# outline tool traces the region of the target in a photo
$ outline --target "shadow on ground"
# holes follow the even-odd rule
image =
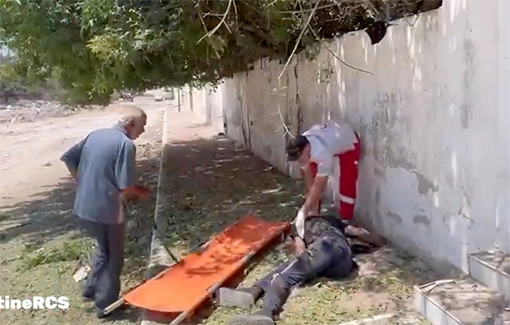
[[[43,310],[1,310],[0,315],[5,322],[13,325],[30,323],[39,325],[57,322],[61,324],[74,324],[78,321],[84,324],[90,325],[99,323],[92,308],[81,302],[79,285],[72,278],[73,271],[79,259],[86,258],[92,251],[92,242],[81,229],[79,219],[71,216],[75,192],[74,182],[67,180],[60,183],[57,187],[45,189],[41,192],[34,195],[34,199],[11,206],[3,206],[0,218],[0,282],[5,289],[1,294],[16,298],[21,298],[33,296],[67,296],[71,302],[71,308],[65,311]],[[138,145],[138,170],[141,183],[153,189],[154,193],[149,199],[126,203],[126,258],[122,281],[122,288],[126,289],[138,284],[144,279],[149,253],[150,242],[152,233],[155,197],[161,150],[160,141]],[[140,312],[126,312],[126,318],[118,324],[138,324]]]
[[[276,221],[291,220],[295,217],[296,209],[302,201],[300,188],[301,184],[280,173],[272,166],[243,149],[238,148],[224,137],[220,136],[211,139],[202,139],[194,141],[173,143],[165,150],[165,162],[167,162],[163,177],[164,215],[168,222],[166,243],[169,247],[186,252],[247,214],[251,214],[266,220]]]
[[[162,193],[164,199],[162,205],[168,226],[165,241],[165,247],[176,255],[184,256],[191,250],[246,214],[253,214],[265,220],[292,220],[302,202],[302,183],[289,178],[276,170],[267,163],[222,137],[218,136],[211,139],[198,139],[186,142],[174,142],[165,148],[165,163]],[[427,267],[414,258],[391,247],[386,247],[372,254],[359,257],[360,270],[358,278],[345,281],[318,281],[300,290],[289,302],[280,324],[335,323],[392,311],[409,310],[413,285],[429,280],[432,274]],[[250,284],[270,271],[285,258],[279,248],[261,257],[252,264],[244,282]],[[215,308],[209,303],[206,308],[200,309],[190,323],[197,324],[223,324],[229,316],[245,311],[223,308]],[[168,324],[170,317],[151,313],[149,319]]]

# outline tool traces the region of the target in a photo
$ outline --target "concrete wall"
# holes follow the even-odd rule
[[[468,253],[498,246],[510,253],[510,187],[509,180],[510,158],[510,68],[508,59],[510,52],[510,0],[481,1],[445,0],[441,9],[395,22],[381,43],[372,46],[365,32],[352,33],[337,40],[324,49],[314,62],[308,62],[302,57],[295,58],[278,80],[284,66],[265,61],[259,62],[253,71],[239,75],[220,86],[217,93],[226,116],[228,137],[245,144],[257,154],[283,170],[287,170],[284,158],[284,123],[294,135],[314,123],[330,118],[349,121],[360,134],[364,148],[359,183],[357,209],[360,218],[383,233],[396,243],[423,258],[433,260],[438,267],[453,265],[466,271]],[[339,60],[355,67],[348,67]]]
[[[225,113],[223,101],[224,95],[224,88],[222,87],[215,88],[207,86],[201,89],[194,89],[187,87],[176,90],[176,96],[180,97],[178,100],[179,109],[184,110],[189,110],[194,111],[204,124],[212,125],[220,132],[224,131],[224,126],[225,122],[224,113]]]

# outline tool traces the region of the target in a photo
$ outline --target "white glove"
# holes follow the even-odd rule
[[[305,229],[305,222],[306,216],[304,211],[302,210],[304,209],[300,209],[293,223],[294,223],[295,226],[299,237],[300,237],[304,239]]]

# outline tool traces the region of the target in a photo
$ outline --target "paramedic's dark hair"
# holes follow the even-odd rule
[[[286,150],[287,160],[290,161],[294,161],[298,160],[301,154],[304,149],[309,143],[308,139],[304,136],[300,135],[296,137],[287,145]]]

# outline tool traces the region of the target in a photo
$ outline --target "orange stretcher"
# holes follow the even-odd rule
[[[242,269],[245,264],[250,258],[269,244],[288,229],[289,225],[287,222],[270,222],[259,219],[253,216],[244,216],[240,220],[212,238],[203,248],[200,252],[190,254],[158,275],[126,294],[122,301],[131,305],[148,310],[166,313],[177,313],[181,314],[170,324],[177,324],[191,315],[196,308],[213,295],[216,290],[236,273]]]

